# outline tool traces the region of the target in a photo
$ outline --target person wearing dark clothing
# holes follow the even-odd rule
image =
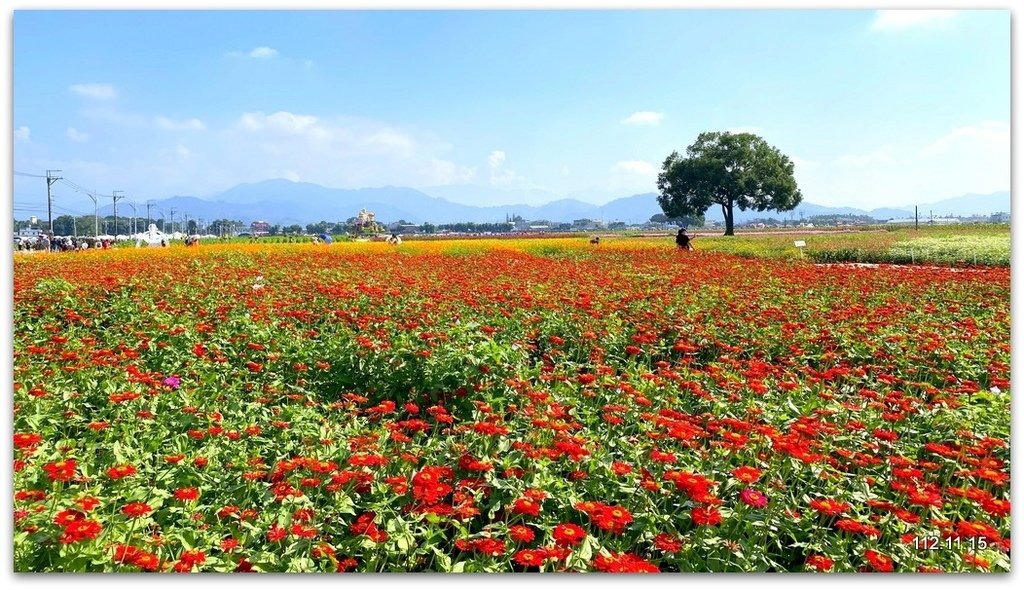
[[[692,242],[692,238],[686,233],[686,228],[680,228],[675,239],[677,246],[682,249],[687,250],[693,250]]]

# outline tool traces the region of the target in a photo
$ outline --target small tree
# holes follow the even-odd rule
[[[665,161],[658,178],[659,204],[668,217],[702,216],[708,208],[715,204],[720,204],[726,226],[725,236],[734,235],[734,209],[764,211],[770,209],[778,211],[793,210],[801,201],[802,197],[793,174],[793,164],[788,157],[756,135],[748,133],[708,132],[699,135],[695,143],[688,147],[686,158],[674,151]]]

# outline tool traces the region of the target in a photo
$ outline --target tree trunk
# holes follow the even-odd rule
[[[732,202],[729,201],[728,205],[724,204],[721,205],[726,227],[725,236],[734,236],[733,211]]]

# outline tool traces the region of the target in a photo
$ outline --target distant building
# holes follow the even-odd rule
[[[253,221],[250,226],[250,231],[253,236],[258,236],[265,235],[269,234],[271,225],[265,221]]]
[[[402,224],[394,221],[387,226],[387,230],[392,233],[399,234],[416,234],[420,233],[420,227],[415,224]]]

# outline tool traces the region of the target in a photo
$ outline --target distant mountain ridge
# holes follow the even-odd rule
[[[412,188],[391,186],[359,189],[330,188],[315,184],[275,179],[252,183],[244,183],[210,197],[176,196],[156,201],[155,210],[176,210],[176,221],[186,212],[190,218],[200,217],[208,221],[221,218],[237,219],[247,223],[258,220],[285,225],[345,220],[358,214],[360,208],[375,212],[377,219],[386,222],[404,220],[410,223],[502,222],[509,216],[519,215],[525,219],[564,222],[585,218],[611,222],[642,223],[661,211],[654,192],[619,198],[600,206],[574,199],[558,199],[542,205],[517,204],[493,206],[476,206],[453,202]],[[869,211],[851,207],[831,207],[805,202],[792,211],[784,212],[735,211],[735,222],[742,223],[758,218],[797,219],[820,215],[868,215],[881,220],[913,216],[913,208],[877,208]],[[985,195],[969,194],[918,207],[922,220],[931,213],[937,216],[983,214],[1010,211],[1010,192],[1002,191]],[[721,208],[715,204],[706,213],[707,220],[722,221]],[[100,207],[100,214],[111,215],[112,206]]]

